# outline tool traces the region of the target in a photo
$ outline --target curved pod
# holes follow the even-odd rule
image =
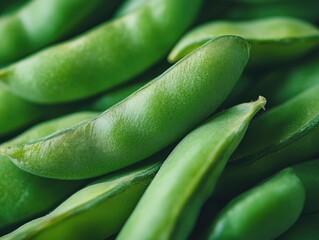
[[[50,48],[8,67],[0,71],[0,81],[6,84],[16,94],[31,101],[43,103],[50,103],[65,102],[85,98],[120,84],[142,72],[162,58],[178,39],[180,36],[193,21],[200,7],[202,0],[191,1],[187,0],[151,0],[133,11],[106,23],[72,40]]]
[[[0,204],[1,208],[0,213],[0,231],[7,227],[20,223],[51,209],[84,184],[84,181],[66,181],[56,180],[39,177],[23,171],[13,164],[7,156],[0,154],[0,174],[1,178],[0,185]],[[23,144],[30,141],[34,141],[40,138],[76,124],[78,124],[95,116],[97,113],[78,113],[66,116],[39,124],[23,133],[23,134],[1,145],[2,147],[7,146],[13,146]]]
[[[230,156],[241,140],[245,132],[252,117],[265,105],[266,101],[262,96],[255,102],[243,104],[231,108],[213,117],[208,121],[188,134],[176,147],[166,160],[122,230],[117,239],[134,239],[138,240],[169,239],[186,239],[195,223],[201,208],[205,201],[211,193]]]
[[[37,175],[63,179],[79,179],[97,176],[108,173],[139,161],[152,155],[182,137],[203,120],[214,112],[227,96],[242,73],[249,57],[249,44],[240,37],[225,36],[211,41],[157,78],[116,105],[103,113],[91,121],[35,142],[14,148],[2,149],[2,151],[9,155],[15,164],[21,168]]]
[[[34,220],[22,226],[13,232],[0,238],[4,240],[13,240],[32,239],[36,240],[59,239],[77,240],[82,239],[104,239],[115,234],[119,231],[134,208],[145,190],[154,177],[160,166],[160,162],[147,164],[107,176],[94,182],[75,193],[66,200],[52,212],[40,218]]]
[[[221,35],[237,35],[246,39],[250,42],[252,46],[250,62],[251,65],[259,65],[270,64],[287,61],[301,56],[319,46],[319,29],[315,26],[301,20],[286,17],[275,17],[269,18],[239,22],[223,21],[218,21],[207,23],[192,30],[182,38],[172,51],[168,57],[169,61],[174,62],[180,59],[206,42]]]

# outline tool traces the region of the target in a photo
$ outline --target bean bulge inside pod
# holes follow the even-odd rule
[[[194,127],[214,112],[227,96],[242,73],[249,57],[249,44],[244,39],[234,36],[224,36],[209,42],[190,55],[185,58],[160,76],[125,99],[121,102],[90,121],[29,144],[0,150],[8,155],[17,166],[36,175],[61,179],[82,179],[97,176],[108,173],[139,161],[148,157],[181,138]]]

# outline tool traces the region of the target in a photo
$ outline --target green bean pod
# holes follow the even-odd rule
[[[49,179],[36,176],[23,171],[16,167],[7,156],[0,154],[0,174],[1,178],[0,185],[0,231],[7,227],[20,223],[51,209],[63,200],[70,194],[76,190],[86,182],[82,181],[65,181]],[[13,146],[36,140],[42,137],[53,133],[57,131],[71,126],[93,117],[97,113],[78,113],[45,122],[36,126],[14,139],[0,146]]]
[[[153,81],[140,89],[118,104],[101,114],[93,120],[32,143],[17,147],[1,149],[2,152],[7,154],[17,166],[36,175],[62,179],[82,179],[97,176],[108,173],[139,161],[150,156],[181,138],[194,127],[214,112],[226,97],[240,76],[249,58],[249,44],[240,37],[226,36],[214,40],[206,44],[191,55],[168,70]]]
[[[43,113],[42,108],[38,105],[29,102],[14,95],[6,89],[0,86],[0,137],[4,136],[29,124],[35,121],[40,118]]]
[[[316,0],[301,1],[297,0],[298,1],[287,0],[289,1],[281,1],[267,2],[258,4],[254,3],[232,3],[232,7],[228,11],[224,13],[223,18],[228,19],[237,20],[258,19],[267,17],[282,16],[298,18],[313,22],[318,22],[319,18],[318,13],[316,6],[317,2]]]
[[[311,89],[272,109],[253,121],[245,137],[240,145],[233,155],[230,163],[221,177],[214,195],[214,200],[227,201],[235,196],[251,187],[258,182],[283,168],[302,161],[315,157],[319,152],[318,146],[319,136],[319,85]]]
[[[112,9],[114,4],[109,1],[101,0],[93,0],[89,1],[83,0],[31,0],[16,11],[11,12],[11,13],[0,18],[0,65],[8,64],[28,55],[70,35],[79,31],[78,29],[90,27],[93,25],[90,21],[95,18],[102,19],[106,17],[101,17],[102,13],[99,9]],[[107,16],[107,10],[104,10],[103,15]],[[95,19],[94,23],[97,23]]]
[[[316,239],[319,235],[319,230],[318,226],[319,222],[319,212],[307,215],[305,215],[301,216],[299,220],[287,231],[279,237],[278,236],[277,240],[316,240]]]
[[[295,223],[301,214],[306,196],[304,186],[291,167],[280,172],[264,182],[241,194],[234,199],[221,211],[213,222],[209,230],[205,239],[214,240],[228,240],[232,239],[241,240],[253,239],[264,240],[272,240],[279,236]]]
[[[182,38],[171,52],[168,58],[169,62],[175,62],[191,52],[206,42],[219,36],[224,35],[238,35],[248,40],[252,45],[250,64],[253,65],[262,65],[288,61],[301,56],[307,53],[313,49],[319,46],[319,29],[315,26],[308,23],[302,20],[285,17],[271,17],[273,18],[260,19],[240,22],[224,21],[216,21],[209,23],[207,23],[192,30]]]
[[[252,84],[239,94],[239,96],[236,96],[237,101],[240,99],[252,99],[256,94],[260,94],[268,98],[267,105],[269,107],[278,105],[298,95],[298,94],[311,88],[318,84],[319,84],[319,58],[315,57],[314,59],[293,65],[284,70],[282,69],[265,75],[261,77],[258,82]]]
[[[219,114],[187,135],[176,147],[166,160],[122,230],[116,239],[136,239],[140,240],[165,239],[186,239],[195,223],[201,207],[212,191],[230,156],[241,140],[244,135],[250,121],[253,116],[265,105],[266,101],[262,96],[257,101],[250,103],[242,104],[229,109]]]
[[[190,1],[186,0],[151,0],[133,11],[106,23],[72,40],[50,48],[6,68],[0,70],[0,81],[8,86],[15,94],[34,102],[49,103],[65,102],[85,98],[118,85],[141,73],[161,59],[169,50],[195,18],[203,0]]]
[[[98,111],[102,112],[111,107],[125,98],[141,87],[168,67],[166,64],[161,64],[155,67],[138,77],[132,82],[113,90],[105,92],[86,101],[82,101],[78,102],[60,105],[42,105],[30,102],[12,94],[12,93],[5,89],[0,87],[0,116],[6,116],[0,118],[0,143],[1,141],[1,137],[6,137],[10,134],[14,133],[35,123],[48,119],[50,119],[74,112],[83,111]]]
[[[3,240],[13,240],[32,239],[37,240],[60,239],[76,240],[97,239],[104,239],[115,234],[119,231],[134,208],[142,195],[160,167],[161,162],[157,161],[123,171],[112,174],[96,181],[75,193],[49,214],[25,224],[13,232],[0,238]]]

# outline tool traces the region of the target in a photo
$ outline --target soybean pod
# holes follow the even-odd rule
[[[157,62],[165,55],[181,35],[192,23],[201,5],[202,0],[191,1],[187,0],[150,0],[133,11],[105,23],[74,39],[47,49],[8,67],[0,70],[0,82],[8,86],[11,91],[20,96],[31,101],[42,103],[55,103],[72,101],[89,97],[105,90],[110,89],[138,75]]]
[[[279,237],[278,236],[277,240],[315,240],[319,234],[319,230],[318,226],[319,222],[319,212],[315,213],[301,216],[297,222],[288,230]]]
[[[86,30],[103,20],[109,15],[106,11],[114,9],[115,2],[102,0],[92,0],[88,1],[84,0],[31,0],[18,9],[0,18],[0,65],[4,65],[20,59],[57,41],[79,32]],[[104,8],[104,12],[98,10]]]
[[[207,238],[212,240],[227,239],[258,239],[269,240],[277,238],[294,224],[303,212],[319,212],[318,204],[319,198],[318,190],[319,186],[319,179],[318,175],[319,165],[319,160],[314,160],[290,167],[283,170],[249,190],[241,194],[234,199],[221,211],[213,222],[207,233]]]
[[[0,238],[3,240],[13,240],[32,239],[37,240],[60,239],[76,240],[97,239],[104,239],[118,233],[140,198],[160,167],[163,156],[160,155],[155,157],[151,161],[138,166],[118,172],[102,178],[94,182],[75,193],[50,213],[42,217],[25,224],[13,232]]]
[[[177,146],[165,161],[144,195],[122,230],[117,239],[136,239],[140,240],[165,239],[186,239],[195,223],[201,207],[212,191],[230,156],[241,140],[245,132],[252,117],[265,105],[266,101],[262,96],[257,101],[250,103],[242,104],[229,109],[213,117],[208,121],[188,134]]]
[[[274,239],[284,232],[295,223],[301,214],[305,199],[305,190],[300,180],[294,173],[291,168],[282,171],[266,181],[255,187],[243,193],[234,199],[221,211],[213,222],[205,238],[211,240],[224,240],[229,239],[244,240],[248,239],[269,240]]]
[[[152,81],[116,105],[90,121],[26,145],[4,149],[0,150],[9,156],[16,165],[22,169],[37,175],[62,179],[82,179],[102,175],[135,163],[150,156],[181,138],[203,120],[214,112],[227,96],[240,76],[247,62],[249,55],[249,44],[240,37],[226,36],[211,41]]]
[[[36,176],[23,171],[14,165],[7,156],[0,154],[0,174],[1,178],[0,185],[0,232],[7,227],[14,226],[31,218],[50,210],[72,193],[85,184],[85,181],[66,181],[49,179]],[[1,145],[2,146],[13,146],[36,140],[40,138],[76,124],[78,124],[95,116],[97,113],[82,112],[84,113],[78,113],[45,122],[35,126],[19,136]]]
[[[293,64],[285,69],[281,69],[277,71],[273,71],[265,75],[260,77],[256,83],[251,83],[251,85],[244,91],[236,97],[237,101],[240,99],[250,99],[257,94],[261,94],[269,99],[267,103],[267,107],[272,107],[280,104],[315,86],[319,84],[319,57],[314,58],[309,60],[302,63]]]
[[[319,139],[319,85],[306,91],[284,103],[270,110],[252,122],[242,143],[234,153],[230,162],[221,178],[213,197],[222,201],[226,201],[243,191],[247,189],[268,176],[283,168],[314,157],[319,153],[317,143]]]
[[[319,30],[316,26],[299,19],[284,17],[274,17],[270,18],[261,19],[237,22],[227,21],[216,21],[209,23],[207,23],[194,29],[184,36],[174,48],[168,57],[169,61],[174,62],[178,61],[178,60],[211,39],[215,38],[222,35],[238,35],[248,40],[252,46],[250,62],[250,65],[262,65],[288,61],[304,55],[319,46]]]

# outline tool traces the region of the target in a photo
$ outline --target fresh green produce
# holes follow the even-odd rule
[[[94,29],[74,39],[47,49],[29,57],[0,71],[0,82],[6,84],[11,91],[20,96],[31,101],[42,103],[53,103],[64,102],[86,98],[102,91],[113,87],[128,80],[147,69],[158,61],[165,55],[186,29],[193,21],[201,5],[201,0],[192,1],[186,0],[150,0],[134,11],[105,23]]]
[[[174,48],[168,58],[172,63],[177,61],[197,48],[208,41],[222,35],[238,35],[248,40],[252,46],[250,61],[250,65],[262,65],[288,61],[301,56],[309,52],[313,49],[319,46],[319,29],[315,26],[299,19],[296,19],[284,17],[273,17],[264,19],[252,20],[239,22],[225,21],[216,21],[202,25],[192,30],[186,35],[179,42]]]
[[[246,89],[236,96],[236,101],[243,99],[250,99],[256,95],[254,94],[260,94],[270,99],[268,104],[267,100],[267,106],[270,107],[278,105],[296,96],[300,93],[309,89],[319,84],[319,58],[317,55],[315,58],[305,62],[296,64],[290,66],[284,70],[280,69],[280,70],[269,73],[262,77],[258,82],[245,87]]]
[[[0,154],[0,174],[1,178],[0,185],[0,230],[4,229],[4,228],[27,220],[53,208],[57,204],[64,200],[69,195],[85,184],[85,181],[66,181],[49,179],[36,176],[23,171],[18,168],[11,162],[7,156]],[[62,129],[78,124],[95,116],[98,113],[90,113],[78,113],[63,117],[40,124],[27,131],[14,139],[1,145],[2,146],[13,146],[33,141]]]
[[[222,201],[229,200],[241,192],[246,190],[258,182],[270,175],[283,168],[299,162],[307,160],[315,156],[319,153],[318,145],[319,137],[319,84],[317,86],[270,110],[253,121],[238,149],[234,153],[229,164],[221,177],[214,196]]]
[[[0,238],[6,240],[35,239],[33,240],[64,239],[73,240],[103,239],[119,232],[124,223],[134,208],[138,201],[160,167],[160,155],[157,161],[111,174],[90,184],[72,195],[52,212],[40,218],[34,220],[22,226],[13,232]]]
[[[319,230],[318,226],[319,222],[319,212],[315,213],[301,216],[301,218],[287,231],[278,238],[276,239],[281,240],[315,240],[318,235],[319,237]]]
[[[232,3],[231,7],[227,9],[228,10],[222,13],[222,18],[227,19],[240,20],[255,19],[269,17],[277,16],[281,16],[299,18],[309,21],[318,23],[319,18],[318,13],[316,6],[317,2],[316,0],[280,0],[272,0],[272,2],[270,1],[262,3],[237,3],[239,4]],[[225,1],[222,2],[225,4]]]
[[[151,74],[147,74],[137,81],[117,89],[113,91],[104,93],[85,102],[78,102],[62,105],[50,105],[50,106],[33,103],[16,96],[4,88],[0,88],[0,116],[7,116],[0,118],[0,137],[5,136],[22,128],[29,126],[34,123],[46,119],[51,118],[78,111],[104,111],[122,100],[147,83],[150,79],[150,75],[154,76],[153,71]]]
[[[284,232],[296,222],[302,211],[305,198],[305,191],[301,182],[292,169],[285,169],[268,180],[244,193],[238,196],[227,205],[216,218],[209,231],[207,239],[214,240],[221,240],[232,239],[241,240],[252,239],[265,240],[274,239]]]
[[[117,239],[185,239],[194,225],[200,209],[203,204],[213,190],[216,183],[226,164],[228,159],[243,137],[251,119],[260,109],[264,107],[266,101],[262,96],[255,102],[242,104],[229,109],[219,114],[187,135],[177,146],[165,161],[163,165],[121,232]]]
[[[207,239],[261,239],[274,239],[284,232],[296,222],[302,212],[319,211],[318,203],[319,199],[319,195],[318,191],[319,185],[319,160],[304,163],[291,167],[285,169],[253,188],[238,196],[229,203],[219,214],[213,222],[207,234]]]
[[[233,240],[318,239],[319,189],[319,161],[304,162],[319,157],[319,29],[318,0],[110,0],[0,0],[0,239],[68,240],[73,239],[107,240],[116,239],[158,240],[171,239],[213,239]],[[267,98],[267,111],[258,113]]]
[[[53,0],[31,0],[20,8],[0,18],[0,65],[8,64],[21,58],[59,40],[69,35],[78,31],[77,28],[82,28],[92,27],[91,21],[96,18],[100,20],[102,13],[98,11],[100,7],[106,9],[103,14],[107,15],[107,8],[112,10],[114,3],[104,0]],[[93,22],[96,23],[95,19]]]
[[[35,142],[21,146],[4,149],[0,150],[9,156],[16,165],[22,169],[37,175],[62,179],[82,179],[102,175],[135,163],[152,155],[182,137],[203,120],[213,113],[227,96],[243,71],[249,56],[249,44],[240,37],[230,36],[224,36],[207,43],[193,54],[187,57],[154,80],[121,102],[90,121]]]

